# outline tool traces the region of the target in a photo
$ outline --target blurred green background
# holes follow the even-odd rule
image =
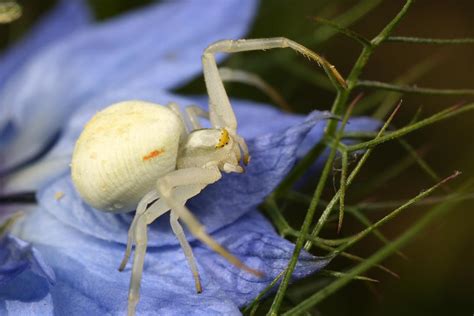
[[[357,280],[325,301],[314,311],[313,315],[474,315],[474,216],[472,200],[468,200],[433,225],[403,250],[409,260],[394,256],[383,263],[401,276],[399,280],[375,270],[370,271],[368,275],[381,281],[374,285]],[[286,36],[301,43],[323,55],[346,76],[362,48],[358,44],[342,35],[335,35],[325,42],[320,39],[329,33],[310,18],[317,16],[332,19],[357,6],[376,1],[351,1],[305,0],[299,1],[263,0],[254,24],[248,37]],[[379,48],[362,75],[363,79],[391,82],[416,64],[433,62],[431,68],[414,81],[415,85],[439,88],[474,88],[474,45],[441,46],[388,43]],[[273,51],[248,53],[232,56],[224,65],[257,73],[281,93],[288,102],[294,112],[305,113],[313,109],[329,109],[335,93],[315,85],[311,74],[324,74],[317,66],[289,51]],[[440,176],[447,176],[455,169],[464,173],[458,183],[473,177],[474,165],[473,131],[474,113],[466,113],[411,134],[406,139],[417,149],[423,148],[423,157]],[[442,38],[474,37],[474,1],[418,0],[395,32],[396,35]],[[374,191],[362,196],[348,193],[348,202],[364,200],[378,201],[409,198],[433,183],[415,164],[402,173]],[[474,101],[473,96],[434,96],[404,95],[402,108],[395,121],[396,126],[407,124],[421,105],[423,117],[456,104]],[[20,38],[56,1],[50,0],[36,1],[18,1],[23,7],[23,17],[8,25],[0,25],[0,46],[3,50]],[[354,187],[355,192],[392,165],[404,158],[406,154],[398,144],[390,143],[377,148]],[[349,27],[369,38],[377,33],[398,11],[404,2],[399,0],[385,0]],[[153,1],[89,0],[98,20],[104,20]],[[383,229],[387,236],[393,237],[402,232],[425,211],[426,207],[419,206],[411,209]],[[269,103],[268,97],[251,87],[230,82],[228,92],[233,96],[249,98]],[[381,245],[376,239],[367,239],[350,252],[366,257]],[[312,279],[291,287],[296,299],[305,298],[310,292]],[[192,94],[205,92],[202,78],[197,78],[178,92]],[[297,228],[304,214],[305,207],[295,204],[295,212],[290,220]],[[347,217],[342,233],[347,235],[362,228]],[[336,261],[333,269],[348,267],[348,262]],[[381,214],[376,212],[371,218],[380,218]],[[333,232],[326,232],[325,236],[334,236]],[[371,90],[365,90],[365,96],[370,95]],[[328,195],[334,192],[328,187]],[[373,110],[364,114],[372,115]]]

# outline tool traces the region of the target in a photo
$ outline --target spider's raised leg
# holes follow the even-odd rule
[[[160,178],[157,183],[157,188],[161,197],[166,203],[183,221],[194,236],[213,250],[222,256],[231,263],[241,269],[256,275],[261,276],[260,272],[245,265],[237,258],[230,253],[207,233],[202,225],[197,219],[181,201],[181,198],[173,193],[173,189],[179,187],[186,186],[188,190],[193,190],[196,194],[207,185],[215,182],[221,178],[221,174],[217,167],[211,168],[190,168],[175,170]]]
[[[219,41],[209,46],[204,52],[202,59],[204,76],[209,96],[210,118],[212,125],[217,128],[230,128],[235,134],[237,126],[237,122],[218,70],[214,55],[217,53],[233,53],[246,51],[263,50],[278,48],[290,48],[314,60],[320,64],[334,83],[344,87],[346,85],[345,81],[332,64],[311,50],[293,41],[283,37],[275,38],[252,39],[244,40],[227,40]]]

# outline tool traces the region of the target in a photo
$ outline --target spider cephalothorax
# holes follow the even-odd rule
[[[177,162],[177,168],[206,166],[209,167],[213,165],[218,167],[222,171],[229,173],[230,172],[242,173],[245,170],[240,166],[241,156],[241,150],[238,144],[225,128],[220,129],[202,129],[194,131],[190,134],[181,148],[179,158]]]

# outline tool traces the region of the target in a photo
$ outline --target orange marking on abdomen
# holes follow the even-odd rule
[[[157,149],[159,150],[154,150],[150,152],[144,156],[142,157],[143,161],[146,161],[159,156],[160,155],[164,152],[164,149]]]

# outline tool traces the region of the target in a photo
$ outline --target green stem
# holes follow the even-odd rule
[[[300,230],[301,235],[297,238],[294,250],[283,278],[270,309],[267,315],[275,316],[277,315],[287,289],[301,251],[305,242],[305,237],[308,233],[323,191],[330,173],[337,150],[337,145],[343,135],[343,131],[336,134],[337,128],[337,122],[333,121],[329,121],[326,130],[325,139],[329,139],[336,138],[335,146],[331,147],[329,155],[324,167],[306,215]],[[395,17],[371,42],[372,46],[365,46],[350,73],[347,80],[347,89],[338,89],[331,111],[332,114],[339,115],[343,112],[349,98],[350,94],[356,85],[362,71],[373,52],[374,48],[381,44],[386,37],[388,37],[404,16],[413,2],[413,0],[407,0],[405,4],[399,13]]]
[[[326,222],[334,206],[340,197],[341,192],[342,191],[338,190],[326,207],[315,226],[311,234],[312,237],[317,237],[322,228]],[[349,187],[352,182],[360,170],[367,160],[373,150],[369,148],[363,155],[347,179],[346,188]],[[399,105],[392,114],[387,120],[380,130],[375,139],[381,138],[383,134],[388,127],[399,108]],[[305,250],[309,251],[312,245],[311,241],[308,241],[305,246]]]
[[[317,206],[326,182],[331,170],[332,163],[335,157],[336,149],[334,146],[330,152],[329,156],[324,168],[319,182],[301,229],[301,235],[297,239],[294,251],[288,265],[284,276],[269,312],[268,315],[277,315],[280,306],[282,302],[292,274],[296,265],[297,261],[305,240],[304,235],[307,234]],[[331,121],[328,125],[328,130],[331,131]]]
[[[379,45],[387,38],[388,38],[394,29],[400,22],[407,13],[412,4],[413,4],[413,0],[407,0],[402,8],[399,12],[395,17],[395,18],[391,20],[383,30],[371,41],[374,46],[378,46]]]
[[[340,207],[339,212],[339,216],[337,232],[339,233],[342,227],[342,224],[344,215],[345,203],[346,181],[347,177],[348,161],[348,155],[346,151],[342,151],[342,167],[340,183],[340,191],[341,191],[339,203]]]

